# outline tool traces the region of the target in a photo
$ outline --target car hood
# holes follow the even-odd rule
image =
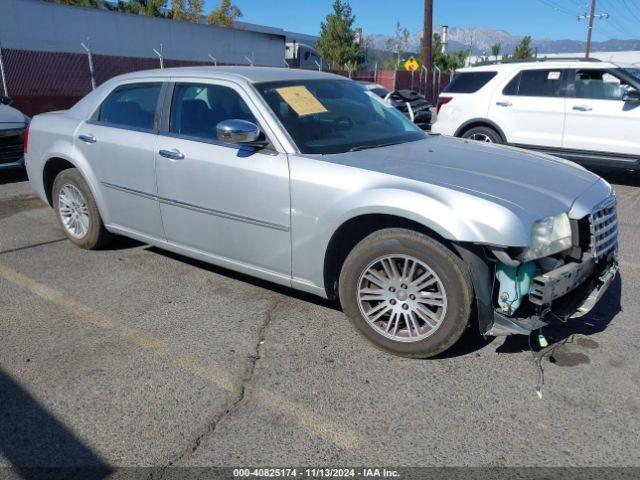
[[[28,122],[28,118],[18,110],[14,108],[7,105],[0,105],[0,129],[17,128],[24,125]]]
[[[333,155],[324,155],[323,160],[451,188],[498,201],[511,209],[522,210],[542,215],[548,215],[569,211],[575,200],[591,186],[599,180],[598,176],[571,162],[547,155],[535,153],[512,147],[485,144],[473,141],[430,135],[427,139],[391,146]]]

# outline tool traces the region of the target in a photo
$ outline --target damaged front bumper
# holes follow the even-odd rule
[[[508,316],[497,310],[493,309],[493,318],[485,323],[484,335],[493,336],[500,336],[516,334],[523,334],[527,335],[532,331],[546,326],[552,319],[557,318],[565,319],[582,317],[591,311],[602,297],[615,278],[619,269],[617,257],[617,253],[613,252],[605,259],[600,259],[596,262],[592,257],[586,257],[580,262],[571,262],[551,271],[535,277],[532,282],[532,286],[528,299],[530,304],[529,314],[525,316]]]

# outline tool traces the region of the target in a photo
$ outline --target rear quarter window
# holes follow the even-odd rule
[[[498,74],[497,72],[485,71],[480,72],[463,72],[455,75],[451,82],[446,86],[443,92],[448,93],[475,93],[483,87]]]

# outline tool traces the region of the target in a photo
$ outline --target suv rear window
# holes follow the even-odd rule
[[[450,83],[445,88],[443,92],[448,93],[474,93],[478,91],[497,75],[497,72],[483,71],[481,72],[465,72],[455,75]]]
[[[523,70],[510,81],[503,91],[503,95],[510,95],[540,97],[559,97],[561,93],[564,71],[559,69],[537,69],[535,70]]]

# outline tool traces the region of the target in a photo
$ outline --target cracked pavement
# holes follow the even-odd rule
[[[0,464],[14,467],[88,465],[103,467],[154,466],[151,478],[166,478],[171,466],[342,466],[346,465],[435,466],[555,465],[640,466],[637,445],[640,405],[640,335],[637,323],[640,299],[635,293],[640,282],[640,222],[636,213],[640,202],[640,187],[629,175],[612,175],[619,198],[622,274],[597,309],[582,321],[549,330],[549,338],[568,340],[542,361],[545,381],[542,401],[534,393],[538,373],[526,337],[483,341],[471,335],[447,354],[427,362],[390,357],[365,343],[334,303],[124,239],[108,250],[90,252],[77,249],[64,239],[51,210],[34,198],[23,176],[0,173],[0,454]]]

